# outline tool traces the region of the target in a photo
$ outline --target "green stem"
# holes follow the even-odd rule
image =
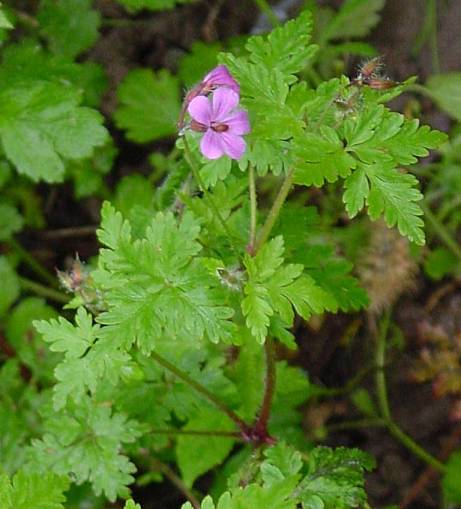
[[[29,268],[45,281],[55,288],[57,287],[57,278],[52,274],[45,269],[40,263],[36,261],[34,257],[30,255],[30,253],[26,251],[16,239],[12,238],[9,240],[9,244],[12,248],[17,254],[24,263],[29,266]]]
[[[414,92],[419,93],[427,97],[433,102],[437,103],[437,97],[433,94],[431,90],[425,86],[420,84],[415,83],[413,84],[408,86],[406,90],[409,92]]]
[[[268,239],[275,223],[279,216],[282,207],[287,197],[292,185],[293,181],[294,169],[291,169],[287,175],[280,189],[258,237],[256,241],[255,250],[256,253]]]
[[[59,303],[64,304],[68,303],[70,299],[67,295],[59,291],[52,288],[49,288],[41,284],[24,277],[19,277],[19,281],[21,286],[24,290],[28,290],[40,296],[45,298]]]
[[[439,472],[444,472],[446,468],[443,463],[429,453],[418,444],[399,427],[392,417],[389,404],[386,381],[385,370],[386,342],[390,320],[390,313],[388,312],[383,318],[378,332],[375,355],[376,367],[377,369],[375,377],[376,388],[379,407],[385,424],[392,435],[416,456]]]
[[[157,429],[153,428],[149,430],[150,433],[155,434],[172,435],[170,436],[179,435],[206,436],[215,437],[217,436],[222,437],[227,437],[237,439],[242,439],[241,434],[238,432],[216,430],[218,431],[208,430],[196,430],[174,429]]]
[[[333,432],[345,430],[366,428],[371,427],[381,427],[386,426],[385,420],[380,418],[364,418],[359,420],[345,421],[325,426],[325,430],[328,432]]]
[[[242,436],[246,437],[248,434],[248,425],[232,410],[212,393],[204,386],[193,379],[186,373],[154,351],[150,354],[156,362],[182,380],[212,403],[216,407],[228,416],[236,425],[240,430]]]
[[[255,181],[255,174],[253,164],[249,164],[249,186],[250,208],[250,222],[249,243],[247,249],[249,253],[253,255],[255,247],[256,241],[257,214],[257,199]]]
[[[447,229],[436,217],[432,212],[430,208],[422,201],[421,206],[424,213],[434,232],[446,246],[447,248],[451,250],[456,257],[461,261],[461,249],[457,242],[453,239],[450,233]]]
[[[213,197],[204,184],[200,174],[199,170],[194,161],[192,153],[186,136],[184,136],[183,139],[184,146],[186,159],[189,165],[200,190],[204,195],[213,212],[217,218],[221,225],[224,231],[229,239],[230,245],[234,253],[238,255],[238,251],[234,246],[232,241],[233,237],[225,221],[222,216],[216,203]]]
[[[266,0],[254,0],[255,3],[259,9],[263,14],[265,14],[272,26],[272,27],[276,27],[280,25],[281,23],[271,7]]]

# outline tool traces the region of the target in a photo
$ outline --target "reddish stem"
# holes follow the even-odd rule
[[[259,415],[251,431],[251,441],[258,443],[271,444],[275,443],[276,439],[271,436],[268,431],[268,426],[275,389],[276,375],[275,350],[273,340],[267,337],[265,344],[266,372],[264,395]]]

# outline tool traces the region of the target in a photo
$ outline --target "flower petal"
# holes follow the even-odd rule
[[[208,73],[205,77],[202,82],[205,87],[209,87],[213,88],[217,86],[224,86],[228,87],[234,91],[239,94],[240,88],[238,84],[231,75],[225,65],[219,65]]]
[[[201,140],[200,147],[201,152],[206,158],[211,159],[216,159],[222,156],[224,152],[224,149],[222,141],[222,137],[221,133],[217,133],[209,129],[204,135]]]
[[[219,88],[213,92],[212,101],[212,121],[219,122],[232,110],[238,105],[239,99],[239,95],[235,92],[228,88],[224,87]]]
[[[194,120],[206,126],[209,126],[211,122],[211,118],[212,106],[209,100],[204,96],[198,96],[191,100],[188,106],[188,112]]]
[[[228,132],[223,132],[225,133],[221,133],[221,143],[223,147],[224,153],[233,159],[237,160],[241,158],[244,153],[246,149],[246,143],[244,139],[240,136],[235,135]]]
[[[223,123],[229,126],[228,133],[238,135],[243,135],[249,133],[251,129],[249,121],[247,111],[238,111],[231,114],[221,121]]]

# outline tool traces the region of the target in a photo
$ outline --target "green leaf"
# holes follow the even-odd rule
[[[136,504],[132,499],[128,500],[127,500],[125,504],[123,509],[142,509],[140,504]]]
[[[366,36],[371,30],[378,23],[380,19],[379,11],[384,7],[385,0],[345,0],[338,12],[323,29],[320,38],[323,45],[331,40],[340,39],[346,39]]]
[[[110,407],[105,403],[98,405],[86,398],[74,410],[54,415],[45,424],[45,434],[41,440],[36,439],[32,440],[31,465],[41,472],[52,472],[61,475],[72,472],[75,483],[80,484],[86,481],[90,481],[97,496],[103,493],[113,503],[117,496],[127,497],[129,492],[126,486],[134,481],[132,474],[136,469],[126,456],[121,453],[123,444],[133,442],[140,434],[140,429],[136,421],[129,421],[123,414],[113,413]]]
[[[12,24],[9,20],[4,11],[3,8],[0,7],[0,29],[13,29],[14,27]]]
[[[217,57],[222,48],[220,43],[205,43],[201,41],[194,41],[189,53],[182,57],[179,63],[178,76],[186,86],[191,86],[201,81],[206,74],[214,67],[216,66]]]
[[[320,187],[326,182],[333,183],[340,177],[346,178],[357,164],[354,158],[344,150],[343,144],[335,131],[327,126],[323,126],[318,133],[311,132],[307,132],[301,137],[295,139],[294,148],[295,169],[294,178],[295,183],[308,186],[313,185]]]
[[[79,308],[76,317],[76,327],[61,317],[56,320],[34,322],[37,331],[41,333],[45,341],[51,343],[50,350],[65,353],[65,360],[58,365],[55,370],[55,376],[58,382],[54,387],[54,408],[58,410],[64,407],[70,397],[77,402],[81,401],[88,390],[94,394],[102,379],[115,385],[123,369],[129,362],[129,355],[117,348],[117,343],[111,342],[104,338],[100,338],[100,326],[92,324],[92,317],[83,308]]]
[[[448,73],[431,75],[426,83],[426,87],[430,90],[431,96],[442,110],[449,115],[459,121],[461,121],[461,72],[452,72]]]
[[[41,474],[31,473],[25,473],[22,469],[16,473],[10,483],[6,475],[0,475],[0,508],[5,509],[46,509],[65,509],[63,503],[67,500],[63,493],[69,489],[69,482],[66,476],[59,476],[49,472]]]
[[[452,503],[457,504],[461,503],[461,486],[459,481],[461,474],[461,451],[455,451],[450,457],[446,465],[446,469],[442,481],[443,493],[447,500]]]
[[[0,316],[3,316],[18,297],[20,292],[20,285],[18,277],[16,273],[5,256],[0,256],[0,280],[2,283],[0,291]]]
[[[7,203],[2,203],[0,206],[0,241],[4,241],[10,239],[13,234],[21,230],[24,224],[24,220],[15,207]]]
[[[352,217],[363,207],[365,202],[368,206],[368,214],[372,220],[377,220],[382,214],[389,227],[397,226],[401,234],[407,237],[416,244],[423,245],[425,241],[423,228],[424,224],[420,216],[423,214],[421,208],[415,203],[422,199],[422,195],[416,187],[419,183],[413,175],[400,172],[394,168],[394,163],[389,162],[385,164],[374,164],[370,165],[360,164],[353,174],[345,182],[346,191],[343,197],[348,214]]]
[[[250,52],[250,60],[260,67],[264,66],[268,69],[277,69],[283,74],[287,82],[295,81],[291,75],[295,74],[302,70],[310,58],[314,55],[317,50],[317,46],[308,44],[312,30],[312,17],[310,11],[305,11],[296,18],[287,22],[271,31],[267,37],[258,35],[249,38],[245,48]]]
[[[48,41],[51,51],[59,55],[72,59],[92,46],[98,38],[98,30],[100,23],[100,15],[98,11],[91,9],[92,0],[42,0],[37,17],[44,35]]]
[[[232,449],[235,439],[216,436],[201,436],[183,435],[178,437],[176,447],[176,454],[179,468],[183,479],[187,486],[191,486],[197,478],[205,473],[217,465],[221,464]],[[185,431],[190,430],[211,431],[235,431],[235,425],[225,414],[213,408],[204,408],[195,416],[182,429]]]
[[[129,223],[122,221],[121,215],[107,204],[103,209],[103,221],[98,235],[101,242],[111,249],[103,249],[100,256],[101,270],[94,274],[104,289],[109,309],[98,316],[98,322],[108,326],[101,331],[106,338],[119,337],[121,343],[131,344],[135,340],[143,352],[148,353],[154,348],[156,341],[165,336],[171,339],[186,338],[192,342],[207,338],[213,342],[231,339],[234,326],[228,319],[233,315],[232,309],[224,305],[224,291],[217,278],[209,274],[199,255],[202,246],[196,241],[201,229],[191,214],[185,213],[179,224],[171,213],[159,213],[155,215],[146,231],[144,238],[132,240]]]
[[[75,91],[53,83],[37,82],[24,87],[7,89],[0,93],[0,134],[7,158],[16,166],[19,172],[25,174],[35,181],[42,179],[50,182],[62,180],[64,173],[64,159],[80,159],[90,156],[96,146],[103,145],[107,140],[107,131],[102,125],[102,116],[94,110],[78,106],[80,99]]]
[[[300,264],[293,264],[283,265],[284,244],[283,237],[279,236],[266,243],[254,257],[246,256],[244,262],[248,272],[248,281],[244,288],[245,297],[241,304],[248,328],[260,343],[264,342],[267,335],[271,316],[277,313],[284,322],[291,326],[294,318],[293,307],[299,315],[306,319],[313,313],[320,313],[327,309],[333,310],[337,308],[334,300],[307,275],[301,275],[304,267]]]
[[[18,87],[23,87],[25,83],[41,81],[49,81],[61,86],[71,87],[83,98],[82,103],[86,106],[97,107],[107,86],[107,80],[103,68],[99,65],[93,62],[74,63],[62,56],[55,55],[44,50],[37,41],[26,39],[17,44],[10,44],[3,50],[3,61],[0,67],[0,89]]]
[[[449,250],[440,246],[429,253],[424,263],[424,270],[433,280],[439,280],[451,273],[455,272],[459,265],[459,259]]]
[[[357,449],[350,449],[342,447],[331,449],[327,447],[317,447],[309,453],[308,472],[297,488],[300,492],[303,505],[306,509],[345,509],[361,506],[366,502],[367,498],[364,488],[364,472],[374,469],[374,461],[369,455]]]
[[[118,127],[126,130],[128,139],[138,143],[144,143],[175,134],[180,108],[180,96],[178,80],[165,69],[155,73],[149,69],[137,69],[128,74],[119,87],[117,93],[120,104],[114,115],[115,120]]]

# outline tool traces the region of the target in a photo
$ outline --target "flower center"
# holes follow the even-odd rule
[[[200,132],[206,132],[207,128],[208,127],[201,123],[196,121],[197,120],[192,119],[190,123],[190,127],[193,131]]]
[[[211,122],[211,127],[215,132],[219,133],[226,132],[229,128],[230,127],[226,124],[215,122]]]

